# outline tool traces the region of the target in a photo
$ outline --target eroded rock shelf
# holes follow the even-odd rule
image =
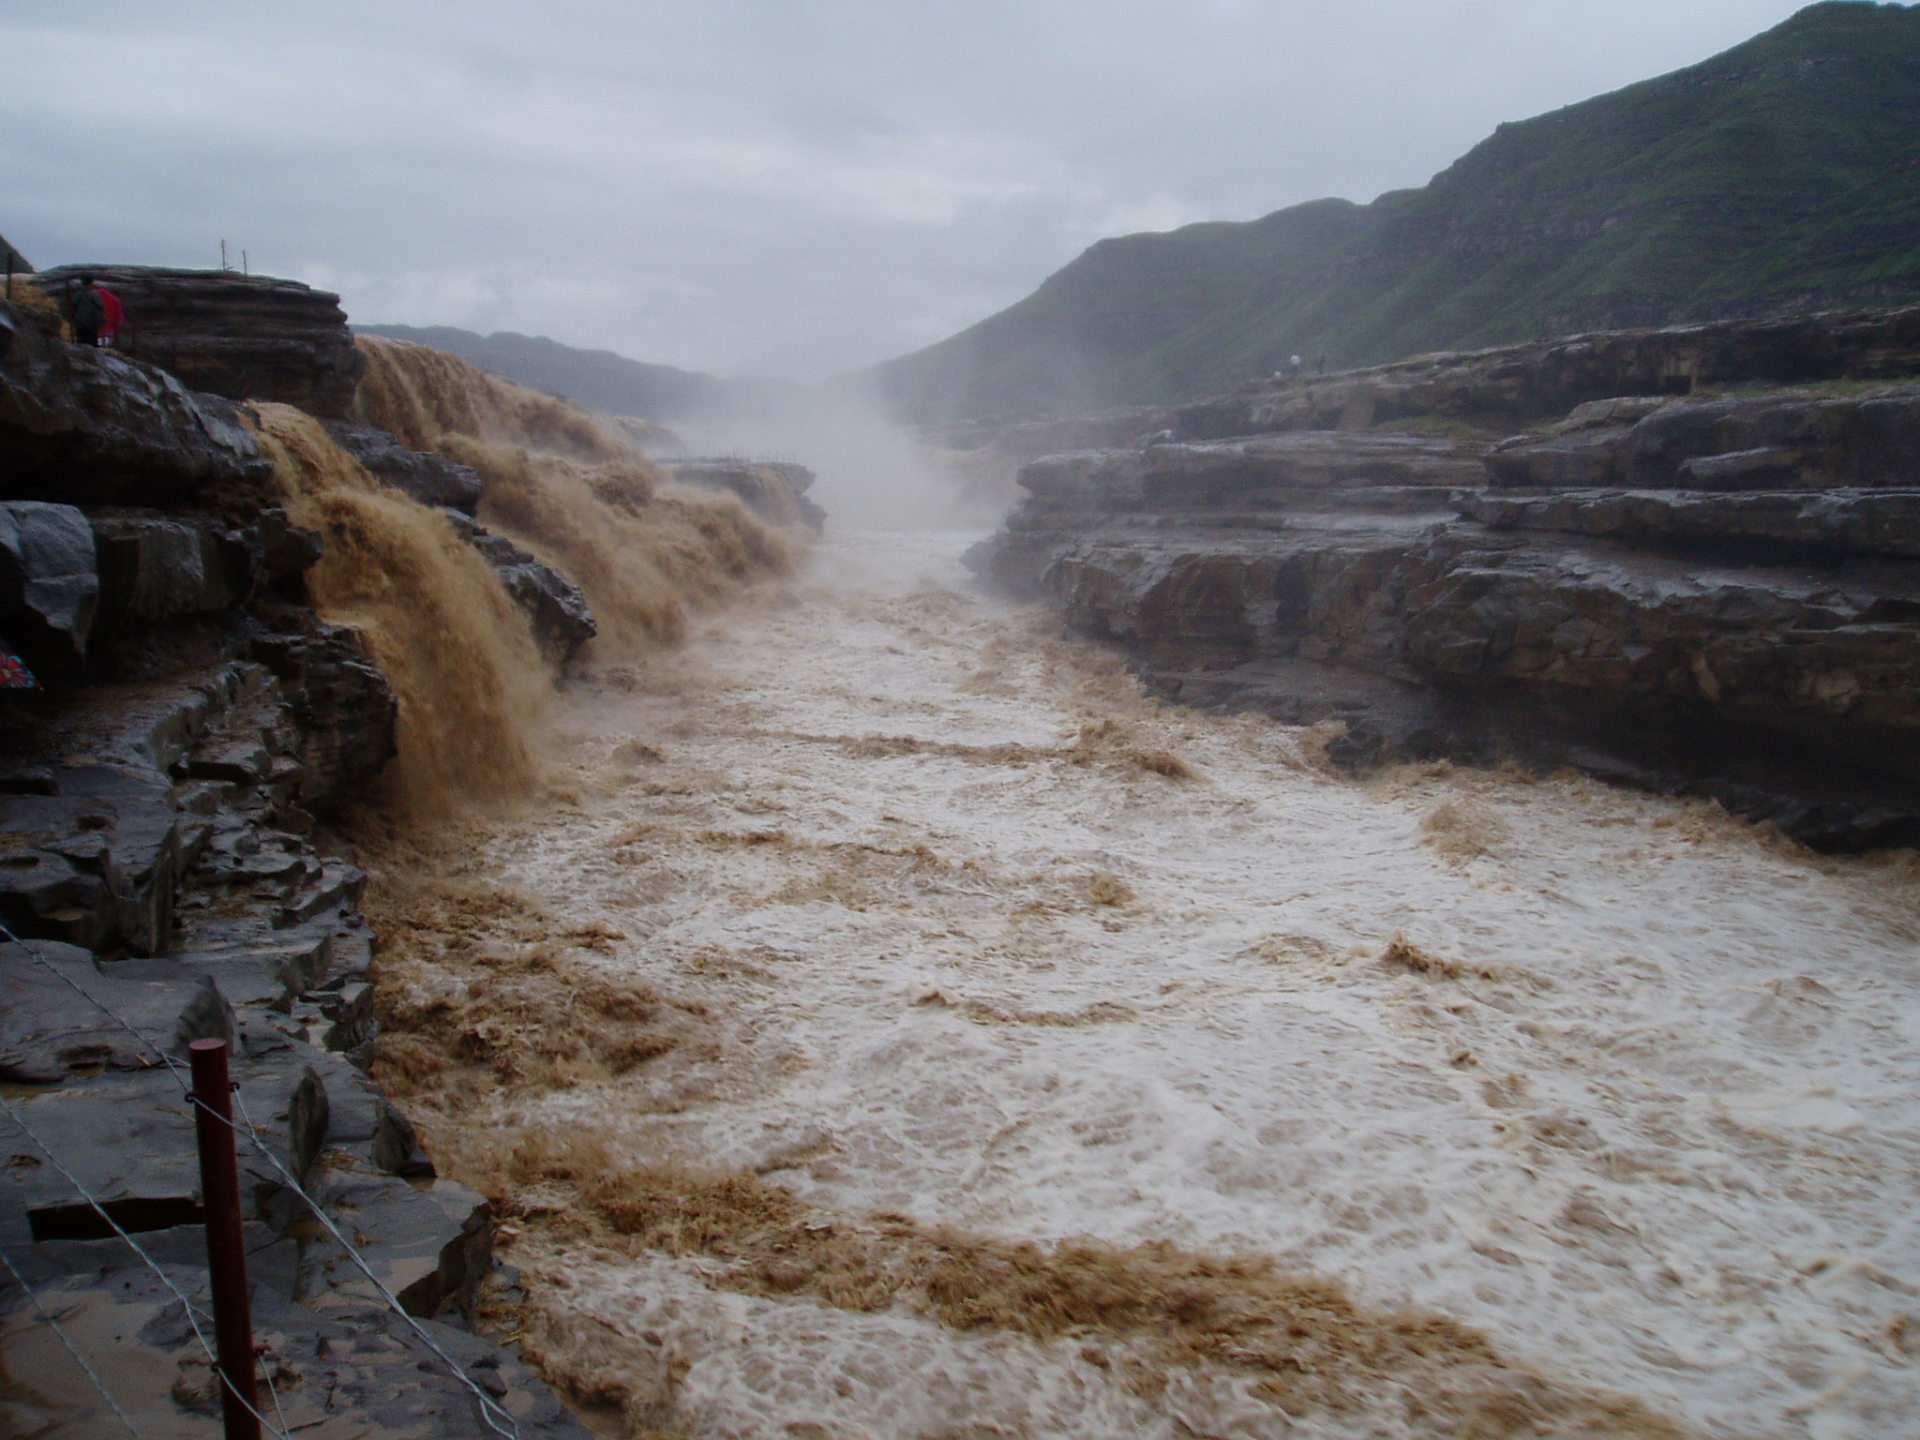
[[[1065,438],[1095,446],[1032,459],[1018,476],[1027,498],[975,558],[976,567],[1014,592],[1049,598],[1078,629],[1119,642],[1162,692],[1195,705],[1257,709],[1294,723],[1341,722],[1332,753],[1352,765],[1437,756],[1564,766],[1664,791],[1707,795],[1820,849],[1853,850],[1920,841],[1920,527],[1920,309],[1596,336],[1414,361],[1343,375],[1277,380],[1199,404],[970,437],[1013,454]]]

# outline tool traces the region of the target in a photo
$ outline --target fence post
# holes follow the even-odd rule
[[[254,1352],[231,1104],[231,1094],[226,1041],[202,1038],[189,1043],[195,1115],[218,1357],[225,1440],[259,1440]]]

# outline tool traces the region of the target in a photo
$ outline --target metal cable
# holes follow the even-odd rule
[[[291,1429],[286,1419],[273,1375],[273,1367],[260,1362],[261,1347],[256,1346],[256,1374],[265,1381],[269,1391],[275,1413],[280,1422],[280,1433],[290,1437]]]
[[[136,1440],[143,1440],[131,1419],[89,1363],[68,1337],[57,1320],[41,1301],[38,1295],[5,1254],[0,1251],[0,1262],[20,1286],[35,1309],[105,1401],[128,1433]]]

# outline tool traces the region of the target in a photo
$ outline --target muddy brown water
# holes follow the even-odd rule
[[[1920,1244],[1911,1201],[1920,1167],[1920,948],[1912,858],[1821,859],[1705,808],[1559,780],[1424,767],[1357,782],[1322,767],[1316,732],[1167,709],[1142,694],[1109,653],[1061,638],[1055,620],[972,592],[956,560],[968,536],[908,533],[831,538],[800,577],[689,623],[684,646],[599,664],[554,697],[544,782],[519,813],[375,846],[386,1079],[422,1119],[444,1168],[499,1198],[509,1258],[527,1273],[524,1345],[612,1433],[706,1436],[993,1436],[1884,1435],[1914,1431]]]

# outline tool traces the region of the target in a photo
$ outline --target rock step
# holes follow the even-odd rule
[[[1543,495],[1482,492],[1461,497],[1458,513],[1495,529],[1523,529],[1620,538],[1644,544],[1677,544],[1723,552],[1740,540],[1860,555],[1920,559],[1920,487],[1908,489],[1797,491],[1733,494],[1705,494],[1687,491],[1572,490]]]
[[[469,1440],[490,1434],[468,1380],[506,1413],[521,1440],[590,1440],[588,1433],[510,1350],[448,1324],[417,1321],[454,1366],[452,1371],[401,1319],[382,1307],[344,1304],[320,1313],[255,1284],[252,1305],[255,1336],[273,1386],[259,1385],[263,1414],[305,1440]],[[24,1273],[67,1334],[89,1355],[144,1440],[204,1440],[220,1427],[217,1385],[178,1302],[151,1271],[111,1262],[107,1246],[93,1246],[110,1267],[27,1262]],[[118,1431],[118,1423],[23,1294],[9,1282],[0,1292],[0,1342],[15,1381],[0,1404],[0,1428],[45,1440],[92,1440]],[[208,1306],[203,1259],[192,1254],[195,1234],[188,1243],[156,1246],[171,1279],[201,1307]],[[249,1247],[256,1274],[264,1252]]]

